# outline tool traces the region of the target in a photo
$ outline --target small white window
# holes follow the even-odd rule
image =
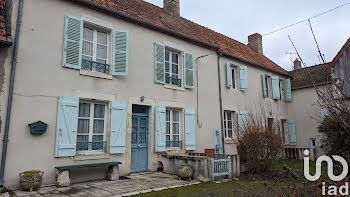
[[[76,148],[78,152],[105,152],[106,142],[105,136],[106,130],[106,104],[101,103],[81,102],[79,104],[78,124],[77,139],[77,144]]]
[[[181,57],[179,52],[172,51],[168,49],[166,49],[165,52],[165,83],[167,84],[171,84],[177,86],[182,86],[182,81],[181,64],[180,57]]]
[[[234,113],[233,111],[224,111],[224,126],[225,134],[225,138],[230,139],[234,138],[233,137],[233,131],[234,125],[233,121]]]
[[[96,72],[100,72],[109,74],[110,72],[109,58],[110,38],[109,32],[90,27],[88,26],[84,26],[83,31],[83,35],[82,58],[82,69]]]
[[[236,67],[231,67],[231,71],[232,81],[232,89],[236,89],[236,85],[237,85],[236,81],[237,75],[238,74],[237,71]]]
[[[167,148],[181,148],[182,144],[181,138],[181,134],[180,113],[182,111],[173,109],[167,109],[166,112],[166,144]]]

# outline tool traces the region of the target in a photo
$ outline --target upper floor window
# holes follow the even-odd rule
[[[165,82],[166,84],[170,84],[178,86],[181,86],[182,82],[180,68],[180,62],[179,60],[180,54],[176,52],[166,49],[165,52]]]
[[[236,67],[231,67],[231,71],[232,83],[232,89],[236,89],[236,79],[238,74],[236,70]]]
[[[96,72],[100,72],[108,74],[110,73],[109,56],[110,41],[109,40],[109,32],[102,31],[98,29],[86,26],[84,26],[83,30],[83,34],[82,57],[82,69]]]
[[[180,112],[179,110],[171,109],[167,109],[166,112],[166,146],[169,148],[173,148],[171,147],[177,148],[181,148],[180,133]]]

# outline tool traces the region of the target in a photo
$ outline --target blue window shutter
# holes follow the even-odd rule
[[[193,109],[185,109],[185,142],[186,150],[195,150],[196,146],[195,126],[195,110]]]
[[[264,98],[268,97],[268,93],[267,89],[266,78],[265,74],[262,74],[262,84],[263,96]]]
[[[248,90],[248,81],[247,70],[247,66],[242,66],[238,67],[240,68],[240,90],[244,91]]]
[[[323,121],[325,117],[329,115],[328,109],[324,108],[321,108],[321,112],[320,110],[321,116],[321,120]]]
[[[55,157],[62,157],[75,156],[76,152],[76,142],[77,134],[78,118],[78,114],[79,98],[75,97],[59,97],[58,110],[57,118],[56,139],[55,153]]]
[[[272,76],[272,85],[273,99],[280,99],[280,94],[279,77],[277,76]]]
[[[64,37],[63,58],[63,67],[65,67],[77,69],[81,69],[82,50],[83,24],[82,20],[78,18],[70,16],[65,16],[65,26]]]
[[[288,101],[292,101],[292,96],[291,85],[291,81],[289,77],[288,79],[286,79],[284,80],[285,96],[285,100]]]
[[[158,43],[154,43],[154,61],[155,73],[154,75],[155,83],[164,84],[165,84],[165,46],[162,44]]]
[[[288,120],[288,126],[289,140],[289,144],[292,145],[296,145],[296,132],[295,121],[293,120]]]
[[[232,75],[231,66],[230,62],[227,62],[226,65],[227,82],[227,88],[231,88],[232,86]]]
[[[215,129],[213,130],[214,138],[215,152],[218,153],[220,152],[220,147],[221,149],[219,138],[219,130]]]
[[[243,133],[247,126],[249,120],[248,113],[247,111],[239,111],[237,114],[238,130],[240,135],[243,135]]]
[[[126,128],[127,110],[126,112],[127,103],[122,101],[112,101],[111,116],[111,122],[110,143],[110,154],[120,154],[125,153],[126,133]]]
[[[156,116],[155,120],[156,124],[155,129],[156,130],[155,134],[156,148],[155,146],[156,152],[162,152],[166,151],[166,108],[163,106],[157,106],[156,109]]]
[[[129,46],[128,37],[128,31],[126,31],[114,30],[113,35],[113,50],[112,69],[112,75],[117,76],[124,76],[128,75],[128,50]]]
[[[191,53],[185,52],[184,55],[184,87],[187,88],[194,88],[194,82],[195,78],[194,73],[195,75],[194,63],[193,54]]]

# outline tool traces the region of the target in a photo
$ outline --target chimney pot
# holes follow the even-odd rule
[[[294,70],[297,70],[302,68],[301,65],[301,63],[298,59],[297,57],[293,63],[294,63]]]
[[[263,54],[262,36],[262,35],[258,33],[254,33],[256,34],[253,34],[249,36],[248,37],[248,46],[254,50],[256,52],[260,54]]]
[[[163,10],[168,14],[175,17],[180,17],[180,0],[163,0]]]

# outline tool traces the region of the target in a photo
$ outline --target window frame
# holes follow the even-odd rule
[[[182,137],[183,131],[182,133],[183,127],[183,123],[182,118],[183,110],[175,108],[166,108],[166,116],[165,121],[166,125],[169,123],[169,134],[168,134],[166,129],[165,134],[165,138],[166,142],[169,141],[178,141],[180,142],[178,147],[166,146],[167,150],[178,149],[182,149],[183,144],[181,143],[183,142]],[[174,123],[176,124],[177,122],[178,126],[178,134],[174,134],[173,129],[173,125]],[[174,122],[173,115],[174,115],[173,113],[174,111],[178,112],[178,121],[176,122]],[[178,140],[174,140],[174,136],[178,136]],[[169,112],[169,122],[168,120],[168,110]],[[171,136],[169,138],[169,140],[167,140],[167,136]]]
[[[315,149],[316,147],[316,139],[314,138],[310,138],[310,147],[311,149]]]
[[[76,150],[77,154],[83,154],[81,155],[88,154],[103,154],[107,153],[107,136],[108,116],[108,111],[109,107],[108,103],[100,101],[99,101],[79,100],[79,106],[80,106],[81,103],[86,103],[90,104],[90,116],[88,117],[79,117],[79,112],[78,115],[78,125],[79,123],[79,119],[89,120],[88,131],[87,135],[88,137],[88,142],[94,142],[92,141],[94,134],[93,132],[94,120],[104,120],[104,129],[103,134],[96,134],[100,136],[102,135],[103,137],[104,149],[100,150],[92,150],[90,145],[88,145],[88,150]],[[104,105],[104,118],[95,118],[94,115],[94,106],[97,104]],[[77,130],[76,135],[87,136],[85,135],[79,134]],[[77,144],[78,142],[78,137],[76,143]],[[79,107],[78,108],[78,113],[79,111]],[[89,129],[92,128],[91,130]]]
[[[281,79],[279,80],[279,84],[280,88],[279,86],[280,90],[280,99],[281,101],[285,101],[286,100],[285,97],[285,90],[284,83],[284,79]]]
[[[231,63],[231,79],[232,81],[231,88],[235,90],[237,89],[237,83],[238,85],[237,81],[237,78],[239,78],[237,70],[237,67],[232,65]]]
[[[271,98],[273,97],[272,92],[272,80],[271,76],[267,75],[265,75],[265,81],[267,93],[267,97],[265,98]]]
[[[113,42],[112,35],[112,29],[111,29],[94,24],[89,22],[83,21],[82,50],[81,59],[85,59],[82,57],[87,57],[92,59],[89,61],[97,62],[97,59],[104,59],[102,58],[97,58],[97,47],[98,45],[102,45],[104,44],[98,44],[98,32],[106,33],[107,43],[108,44],[103,46],[107,46],[107,58],[105,59],[106,63],[109,67],[109,72],[101,72],[95,69],[91,68],[91,70],[81,68],[81,70],[82,70],[94,73],[100,73],[108,75],[111,75],[112,67],[112,44],[113,46],[112,40]],[[92,56],[84,54],[84,42],[86,41],[91,43],[91,41],[85,40],[84,37],[84,32],[85,28],[90,28],[93,32],[93,38],[92,42],[93,46],[92,48],[93,52]]]
[[[267,127],[271,132],[273,129],[273,127],[275,122],[273,121],[275,121],[274,118],[268,118],[267,121]],[[273,122],[270,122],[271,121]]]
[[[224,136],[225,134],[224,138],[227,139],[234,139],[234,122],[235,112],[233,111],[228,110],[224,110]],[[229,130],[230,130],[228,125],[231,124],[231,138],[229,135]],[[229,121],[228,117],[228,113],[229,114],[231,118]],[[230,121],[231,123],[228,122]]]
[[[164,68],[165,85],[168,85],[176,87],[183,87],[184,79],[184,73],[183,68],[184,70],[183,59],[183,52],[172,48],[170,47],[165,46],[165,51],[164,64],[165,70]],[[172,59],[172,54],[176,54],[178,57],[178,64],[177,62],[178,70],[177,68],[178,72],[177,74],[174,74],[178,76],[176,77],[181,80],[179,85],[174,84],[170,82],[168,84],[167,81],[166,76],[168,73],[171,78],[173,74],[172,70],[173,64]],[[169,72],[166,72],[166,63],[170,64],[169,65]],[[166,60],[166,55],[167,51],[169,54],[169,60]],[[176,64],[175,62],[174,64]]]

